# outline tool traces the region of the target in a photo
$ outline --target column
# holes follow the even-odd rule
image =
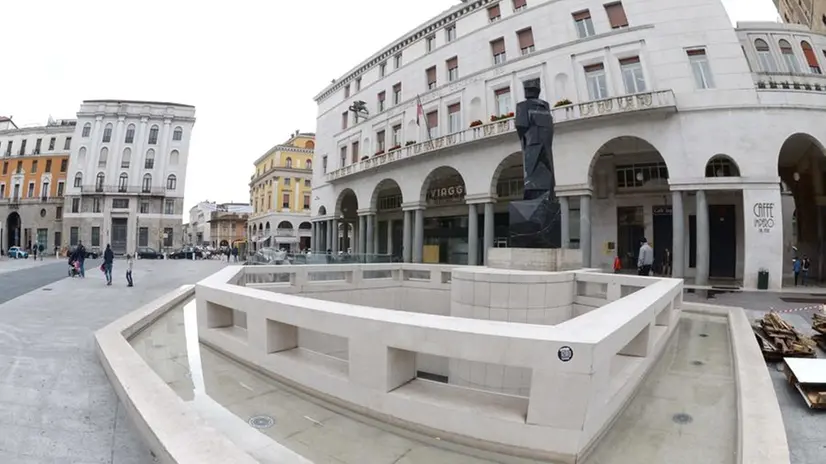
[[[414,241],[412,253],[414,263],[423,263],[424,231],[424,208],[422,207],[415,210],[414,232]]]
[[[324,253],[331,249],[333,241],[332,220],[327,220],[329,221],[325,221],[326,236]]]
[[[484,248],[483,252],[484,260],[484,264],[487,265],[489,251],[494,245],[494,202],[489,202],[484,204],[484,237],[483,244]]]
[[[468,265],[474,266],[479,264],[478,261],[478,214],[476,204],[468,204],[468,211]]]
[[[349,229],[350,225],[348,221],[342,221],[342,251],[348,252],[352,247],[350,244]]]
[[[388,218],[387,225],[387,246],[386,250],[388,255],[393,255],[393,220]]]
[[[560,209],[561,240],[561,248],[566,249],[570,248],[570,210],[568,197],[559,197]]]
[[[681,279],[684,275],[685,264],[684,260],[685,252],[685,226],[683,202],[683,196],[681,191],[674,191],[672,194],[672,220],[673,224],[672,262],[672,277]]]
[[[363,214],[359,216],[358,241],[358,253],[362,254],[366,253],[366,218]]]
[[[363,217],[366,223],[366,254],[371,255],[375,253],[374,246],[374,225],[375,215],[370,214]]]
[[[403,235],[402,252],[403,262],[410,263],[412,259],[411,228],[411,211],[407,210],[403,212]]]
[[[316,227],[315,222],[311,222],[311,241],[310,248],[313,250],[317,249],[316,248]]]
[[[378,217],[375,213],[372,217],[374,234],[373,235],[373,245],[372,249],[374,254],[379,254],[379,224]]]
[[[332,254],[337,255],[339,251],[339,244],[340,238],[338,226],[338,220],[335,219],[331,221],[332,233],[333,233],[332,248]]]
[[[695,285],[706,285],[708,281],[709,269],[709,255],[710,247],[708,206],[704,190],[698,190],[696,196],[696,231],[697,235],[696,242],[696,270]]]
[[[582,253],[583,267],[590,268],[592,264],[591,255],[591,230],[590,207],[590,195],[585,195],[580,198],[580,248]]]

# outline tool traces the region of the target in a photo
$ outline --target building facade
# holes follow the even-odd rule
[[[138,247],[147,246],[169,251],[182,245],[182,217],[190,139],[195,120],[195,107],[172,103],[111,100],[89,100],[83,102],[78,113],[69,166],[70,183],[67,187],[64,217],[64,240],[69,247],[81,241],[88,247],[104,247],[109,243],[117,255],[132,252]]]
[[[311,232],[310,215],[313,169],[313,157],[315,145],[315,134],[296,132],[285,142],[273,147],[255,161],[255,173],[251,176],[250,187],[250,200],[253,210],[249,220],[249,236],[253,242],[253,249],[272,247],[294,251],[310,248]]]
[[[219,248],[221,241],[226,240],[226,237],[219,237],[212,235],[214,228],[211,222],[215,217],[215,213],[227,213],[238,216],[242,219],[245,230],[243,236],[246,237],[246,221],[252,211],[252,207],[248,204],[242,203],[221,203],[206,201],[202,201],[190,209],[189,216],[189,230],[185,236],[185,240],[189,243],[196,245],[207,245]]]
[[[223,208],[211,213],[211,217],[209,224],[211,231],[211,235],[219,247],[231,246],[240,242],[245,242],[247,239],[247,228],[249,212],[229,211]]]
[[[774,4],[778,9],[780,16],[785,23],[804,25],[815,32],[826,33],[826,0],[774,0]]]
[[[62,230],[64,207],[64,197],[70,152],[75,124],[74,120],[51,120],[44,126],[18,128],[10,118],[0,118],[0,153],[2,164],[0,175],[0,232],[0,249],[6,250],[13,245],[29,249],[36,245],[41,245],[52,254],[55,248],[63,246]]]
[[[779,288],[796,248],[812,258],[814,274],[824,275],[822,185],[823,130],[826,120],[825,37],[799,26],[770,23],[739,24],[733,28],[722,3],[693,0],[663,4],[649,0],[628,0],[621,2],[514,0],[466,0],[384,48],[319,93],[313,199],[314,245],[338,251],[352,243],[357,251],[395,254],[413,262],[484,263],[487,248],[508,245],[508,201],[521,198],[523,185],[521,150],[511,116],[517,102],[524,99],[523,81],[540,77],[543,97],[551,103],[555,122],[554,159],[564,246],[581,248],[585,265],[609,269],[618,256],[626,269],[634,270],[641,237],[653,242],[656,272],[663,272],[668,248],[674,275],[701,284],[716,280],[754,288],[762,271],[767,271],[771,288]],[[350,108],[365,108],[358,117]]]

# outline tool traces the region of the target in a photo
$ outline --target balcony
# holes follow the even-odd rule
[[[328,173],[326,177],[326,182],[333,182],[349,176],[365,172],[402,160],[425,155],[451,147],[457,147],[509,134],[515,134],[514,118],[508,118],[467,129],[427,141],[406,146],[380,155],[376,155]],[[579,122],[590,121],[600,118],[621,117],[626,114],[637,114],[654,111],[665,112],[677,112],[676,100],[672,90],[660,90],[568,105],[552,108],[555,128],[559,129]]]
[[[146,188],[143,186],[129,186],[105,185],[85,185],[81,187],[81,194],[128,194],[154,196],[165,196],[166,190],[164,187],[158,187],[154,186]]]

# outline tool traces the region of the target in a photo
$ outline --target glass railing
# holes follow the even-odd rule
[[[245,264],[250,265],[296,265],[343,264],[366,263],[364,264],[401,262],[401,256],[385,254],[377,254],[341,253],[337,254],[317,253],[286,253],[265,249],[254,253],[248,258]]]

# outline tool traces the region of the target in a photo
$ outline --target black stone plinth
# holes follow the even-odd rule
[[[546,193],[538,198],[529,200],[512,201],[509,205],[509,248],[561,248],[561,229],[560,206],[557,198],[551,198],[550,193]]]

